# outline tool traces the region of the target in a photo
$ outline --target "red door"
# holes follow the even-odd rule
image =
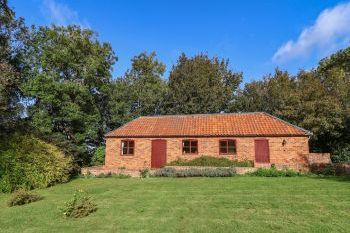
[[[151,168],[159,168],[166,164],[166,140],[152,140],[152,144],[151,161]]]
[[[269,149],[269,143],[267,139],[258,139],[256,140],[255,141],[255,162],[260,163],[268,163],[270,162]]]

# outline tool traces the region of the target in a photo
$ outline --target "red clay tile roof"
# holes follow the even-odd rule
[[[221,136],[306,136],[310,135],[310,132],[286,122],[269,114],[257,112],[257,113],[218,114],[179,115],[150,116],[140,117],[107,134],[106,137],[190,137]]]

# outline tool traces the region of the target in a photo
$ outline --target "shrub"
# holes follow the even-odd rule
[[[181,169],[177,169],[170,167],[166,167],[164,168],[159,169],[152,175],[159,177],[230,177],[235,175],[235,173],[234,169],[230,168],[195,168]]]
[[[318,175],[331,176],[339,175],[339,176],[348,174],[347,173],[346,168],[346,163],[340,163],[336,164],[311,164],[310,169],[311,172]]]
[[[20,189],[13,193],[9,200],[7,204],[11,207],[12,206],[22,205],[27,204],[33,202],[39,201],[39,200],[43,199],[40,195],[31,193],[28,191],[24,189]]]
[[[91,160],[91,165],[95,166],[99,165],[103,165],[105,160],[105,146],[99,146],[94,153]]]
[[[179,159],[171,162],[167,165],[172,166],[200,166],[221,167],[229,167],[233,166],[240,167],[253,167],[253,162],[248,160],[244,161],[230,160],[226,158],[221,158],[210,156],[201,156],[201,157],[193,159],[188,161]]]
[[[71,158],[67,157],[55,146],[30,135],[15,135],[7,138],[6,142],[0,140],[0,192],[11,192],[14,190],[21,188],[29,189],[38,188],[44,188],[58,183],[67,182],[70,178],[70,174],[73,169],[73,164]]]
[[[332,162],[337,163],[339,163],[350,162],[350,144],[346,144],[341,146],[336,147],[336,148],[333,152],[331,156]]]
[[[140,177],[143,178],[148,178],[150,175],[149,169],[146,168],[144,169],[139,170],[140,174]]]
[[[274,167],[270,168],[260,168],[256,171],[248,174],[250,175],[264,177],[292,177],[299,176],[303,175],[299,172],[298,172],[288,169],[279,170]]]
[[[97,210],[97,205],[93,202],[92,202],[91,198],[87,193],[82,190],[77,190],[74,194],[72,200],[69,201],[65,203],[65,205],[62,209],[63,214],[67,217],[79,218],[87,216]]]

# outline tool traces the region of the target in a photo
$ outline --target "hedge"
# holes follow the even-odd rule
[[[185,160],[179,159],[168,163],[168,166],[195,166],[216,167],[229,167],[233,166],[238,167],[253,167],[254,165],[255,164],[251,161],[245,160],[246,161],[231,160],[227,158],[221,158],[210,156],[201,156],[201,157],[193,159],[194,160]]]
[[[230,177],[235,175],[235,170],[232,168],[219,168],[221,167],[215,168],[193,168],[181,169],[177,169],[170,167],[166,167],[158,170],[153,174],[153,176],[160,177]]]
[[[0,192],[11,192],[17,189],[22,188],[26,189],[43,188],[59,183],[66,182],[70,179],[70,174],[73,169],[73,164],[71,158],[66,156],[55,146],[45,142],[31,135],[19,135],[17,134],[7,138],[6,142],[0,142]]]

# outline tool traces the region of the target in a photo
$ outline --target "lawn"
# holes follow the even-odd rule
[[[327,179],[302,177],[288,178],[240,177],[232,178],[156,178],[142,179],[132,178],[128,179],[106,178],[80,178],[68,183],[36,191],[45,197],[41,201],[18,207],[7,207],[6,202],[9,194],[0,194],[0,232],[7,232],[177,232],[350,232],[350,180],[342,178]],[[90,194],[98,205],[98,211],[87,217],[80,219],[65,219],[59,209],[65,201],[69,200],[76,189],[84,189]]]

